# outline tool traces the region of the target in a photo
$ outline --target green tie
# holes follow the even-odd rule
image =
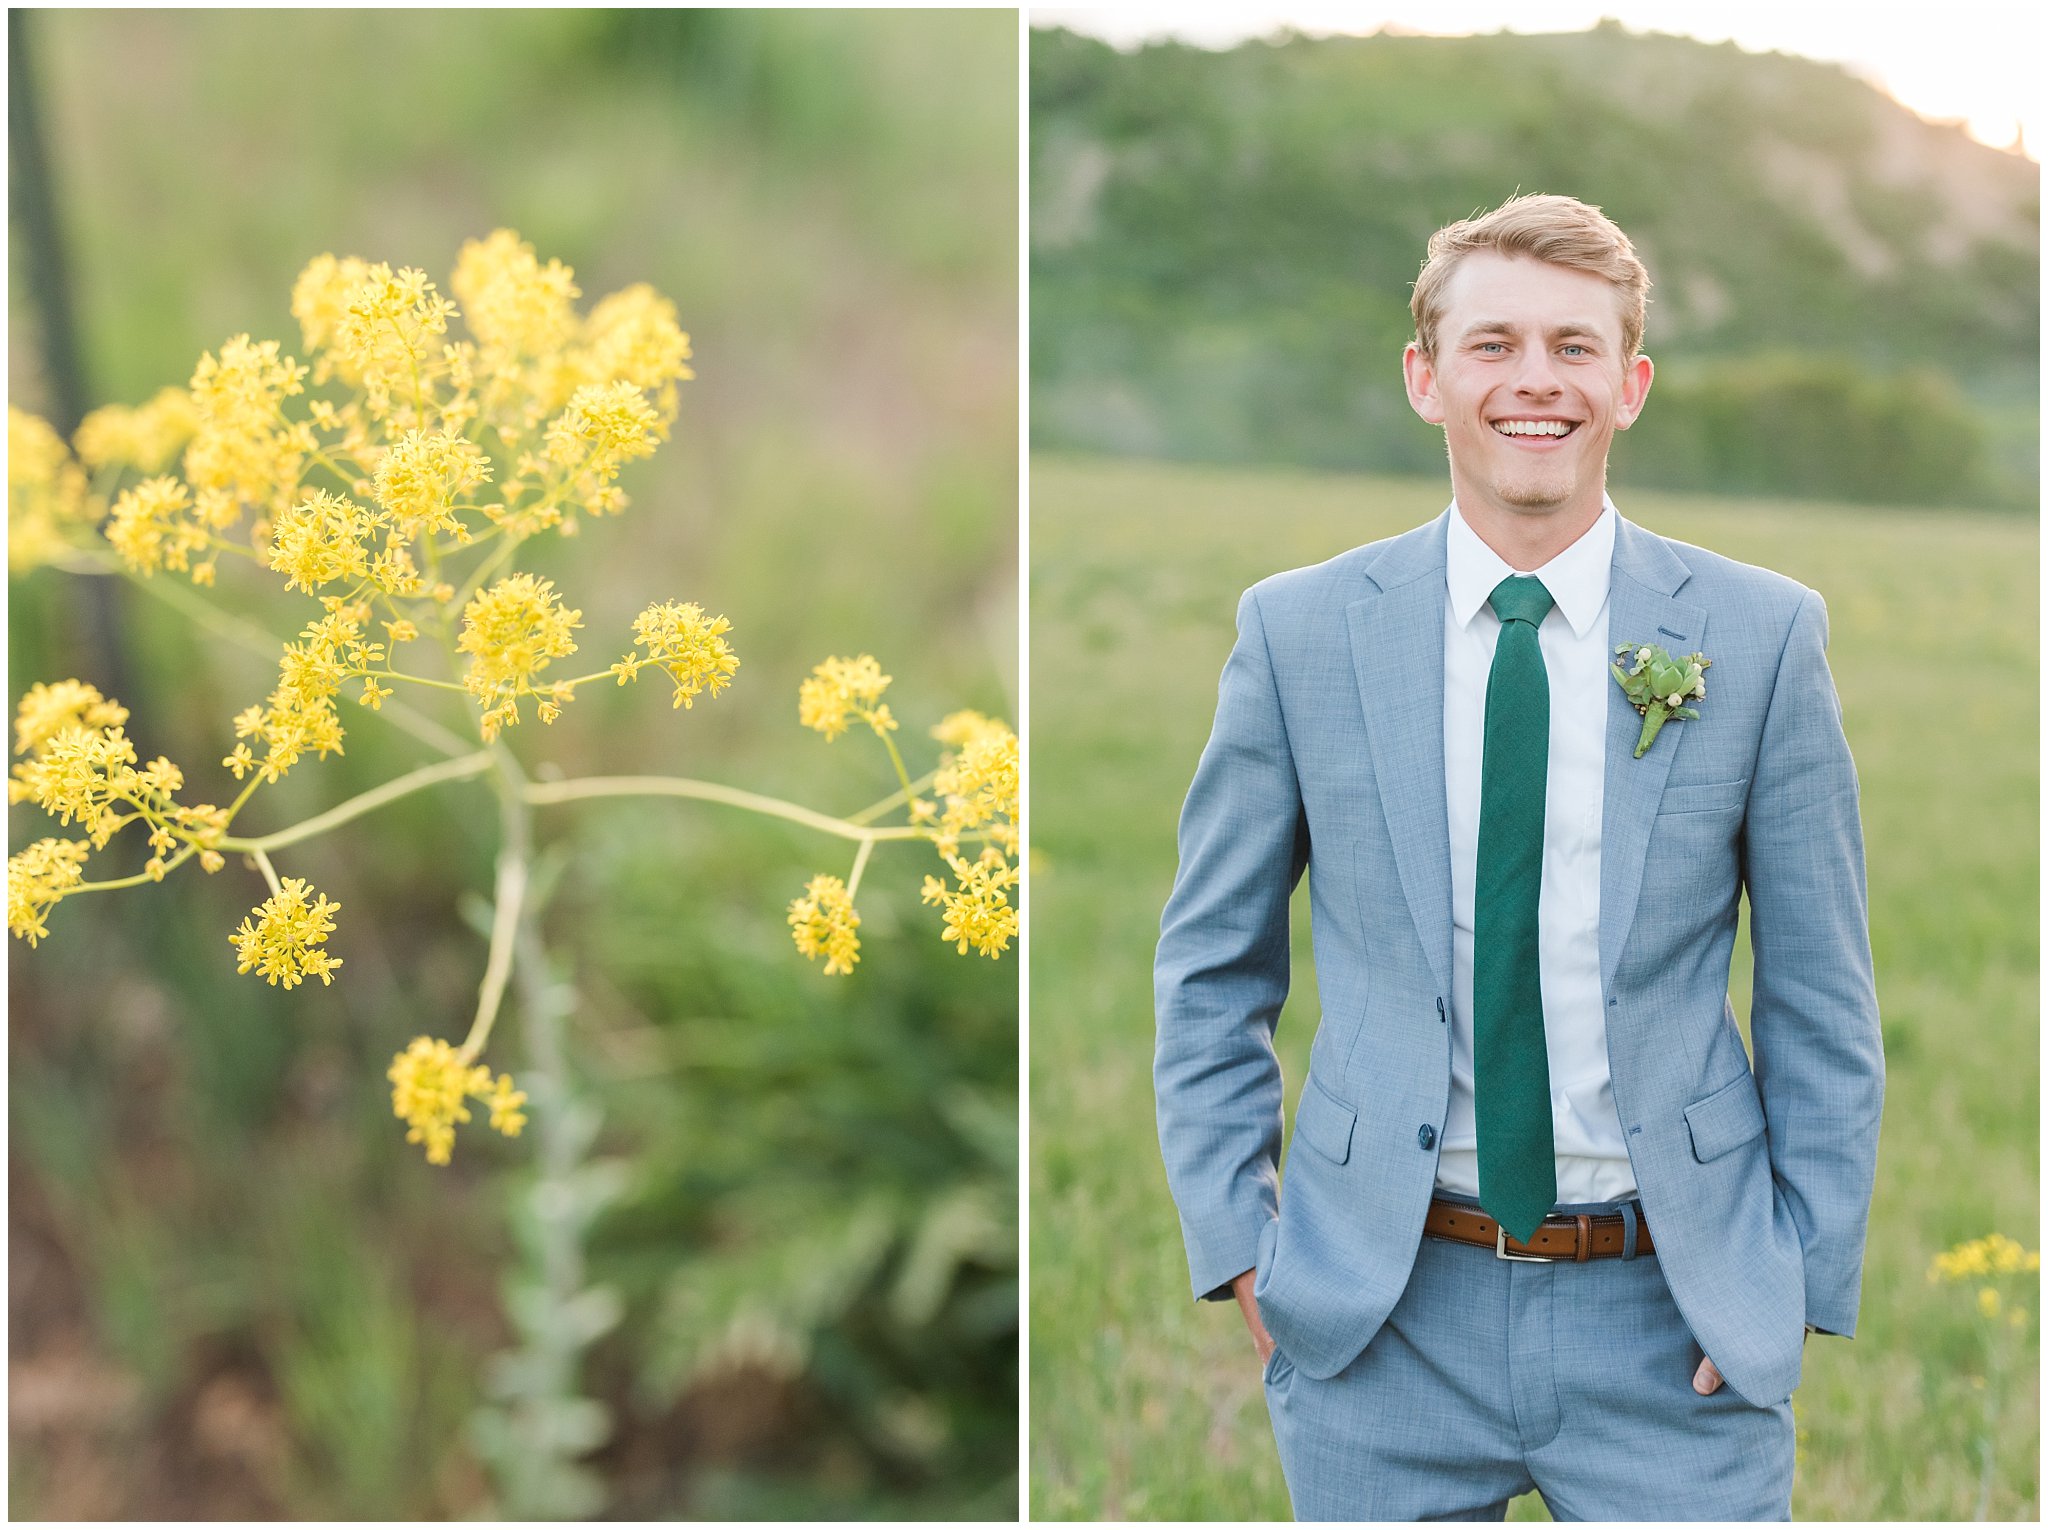
[[[1549,723],[1548,683],[1536,629],[1555,601],[1539,579],[1509,576],[1493,591],[1489,603],[1502,624],[1488,680],[1475,892],[1473,1038],[1479,1192],[1482,1208],[1524,1244],[1556,1201],[1554,1146],[1540,975],[1538,910],[1542,873]]]

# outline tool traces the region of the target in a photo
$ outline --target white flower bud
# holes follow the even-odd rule
[[[1675,709],[1681,705],[1683,698],[1681,694],[1675,692],[1666,698],[1665,703],[1668,707]]]
[[[1695,681],[1692,694],[1697,698],[1704,699],[1706,692],[1706,686],[1703,676]]]
[[[1643,663],[1647,663],[1651,656],[1651,647],[1645,646],[1638,649],[1636,657],[1639,664]]]

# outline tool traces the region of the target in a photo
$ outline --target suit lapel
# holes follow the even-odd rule
[[[1633,757],[1643,720],[1609,676],[1601,853],[1600,958],[1603,988],[1611,983],[1635,915],[1654,820],[1674,758],[1687,741],[1687,722],[1667,723],[1642,759]],[[1619,518],[1609,598],[1609,652],[1624,642],[1661,645],[1675,655],[1703,650],[1707,619],[1704,607],[1673,598],[1691,574],[1669,543]]]
[[[1401,883],[1424,950],[1444,994],[1450,994],[1452,945],[1451,887],[1444,766],[1444,556],[1447,515],[1396,540],[1367,571],[1379,591],[1346,608],[1368,748]]]

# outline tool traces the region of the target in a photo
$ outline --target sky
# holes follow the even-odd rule
[[[1595,0],[1589,4],[1568,0],[1454,0],[1379,6],[1303,1],[1291,4],[1177,5],[1143,4],[1098,8],[1032,6],[1033,24],[1063,25],[1126,47],[1166,35],[1203,46],[1223,47],[1288,26],[1307,33],[1370,33],[1389,23],[1411,31],[1448,35],[1512,30],[1523,33],[1580,31],[1609,16],[1634,30],[1676,33],[1709,42],[1731,40],[1751,51],[1777,50],[1843,64],[1930,120],[1962,121],[1977,140],[2005,149],[2023,129],[2028,153],[2038,161],[2041,145],[2042,24],[2032,3],[1944,0],[1940,5],[1824,4],[1806,0]]]

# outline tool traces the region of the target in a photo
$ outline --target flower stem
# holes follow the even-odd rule
[[[491,761],[499,766],[501,777],[499,792],[504,837],[497,866],[493,922],[486,971],[481,985],[476,1016],[459,1052],[463,1063],[472,1063],[488,1043],[513,965],[528,881],[530,832],[525,820],[526,808],[519,795],[523,781],[509,754],[500,748],[490,752]]]
[[[846,839],[868,841],[928,838],[925,830],[913,827],[871,827],[836,818],[778,799],[714,783],[682,778],[643,776],[639,777],[598,777],[558,782],[532,783],[523,788],[526,802],[538,806],[611,796],[673,796],[711,801],[794,822]]]
[[[846,822],[857,825],[864,825],[901,803],[906,803],[919,791],[930,785],[938,772],[932,771],[912,782],[908,790],[900,789],[868,807],[848,816]]]
[[[215,848],[254,854],[282,848],[310,839],[407,795],[444,782],[469,778],[483,773],[493,763],[493,753],[487,750],[419,768],[348,800],[323,813],[292,826],[258,838],[222,837]]]
[[[281,898],[283,894],[282,886],[273,865],[268,856],[262,849],[250,851],[251,857],[265,878],[273,897]]]
[[[857,893],[860,881],[875,844],[874,839],[864,839],[860,844],[847,883],[847,897],[850,902]]]
[[[458,692],[465,695],[469,694],[466,686],[452,682],[438,680],[389,669],[362,672],[380,679],[388,678],[434,688]]]
[[[82,882],[64,890],[63,896],[67,898],[79,893],[113,891],[146,884],[158,880],[145,873],[139,873],[129,877],[99,882]],[[189,844],[165,862],[165,876],[197,852],[197,847]]]
[[[908,773],[900,752],[887,731],[876,729],[877,735],[884,743],[899,779],[903,796],[905,800],[914,795]]]

